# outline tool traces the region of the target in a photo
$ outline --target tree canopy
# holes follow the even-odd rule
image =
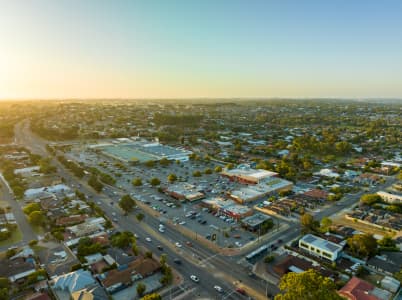
[[[119,205],[122,210],[126,212],[130,212],[136,205],[135,201],[132,199],[130,195],[127,194],[123,196],[122,197],[119,202]]]
[[[314,270],[310,269],[310,270],[300,273],[291,272],[283,276],[280,282],[279,287],[282,293],[275,295],[275,300],[293,300],[297,299],[312,300],[342,300],[343,298],[336,293],[336,285],[330,278],[322,276]]]
[[[376,240],[373,236],[372,234],[357,234],[347,239],[347,243],[349,247],[353,254],[362,257],[369,257],[375,254],[377,250],[377,244]]]
[[[153,294],[148,294],[141,298],[141,300],[162,300],[162,298],[159,294],[155,293],[151,293]]]
[[[365,194],[360,198],[360,202],[367,205],[372,205],[376,203],[381,202],[382,200],[381,196],[380,196],[377,194]]]

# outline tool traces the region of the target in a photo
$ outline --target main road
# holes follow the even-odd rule
[[[134,216],[130,215],[126,217],[121,214],[121,210],[114,204],[112,199],[103,194],[98,194],[83,181],[75,177],[56,159],[52,159],[52,163],[56,166],[59,174],[64,179],[67,184],[73,184],[92,199],[98,203],[111,220],[114,214],[120,216],[117,225],[123,230],[134,232],[139,236],[138,243],[146,247],[156,254],[166,253],[168,256],[168,262],[178,270],[183,277],[184,281],[174,292],[173,295],[177,294],[178,289],[182,291],[181,299],[246,299],[248,298],[234,291],[235,287],[232,281],[238,281],[250,283],[249,292],[258,299],[267,299],[263,295],[266,286],[259,281],[251,282],[250,278],[247,278],[247,272],[242,268],[237,266],[233,266],[233,261],[228,262],[220,257],[213,257],[214,253],[200,245],[194,244],[194,247],[190,248],[184,245],[180,248],[174,245],[176,241],[180,240],[184,237],[169,227],[164,235],[160,235],[157,231],[159,220],[151,215],[146,215],[146,219],[139,223],[135,220]],[[46,148],[46,142],[31,132],[29,126],[29,122],[26,120],[17,124],[15,128],[15,143],[25,147],[34,153],[44,156],[48,156]],[[200,278],[200,283],[194,283],[189,279],[190,275],[195,275]],[[214,288],[215,284],[221,286],[224,292],[219,294]],[[174,263],[174,258],[180,258],[183,263],[179,265]],[[151,237],[152,242],[146,242],[145,237]],[[157,246],[163,246],[162,253]],[[165,297],[171,297],[169,293]]]
[[[183,299],[205,298],[243,299],[239,293],[233,293],[235,286],[239,285],[245,288],[249,294],[258,299],[266,299],[267,292],[272,295],[279,291],[276,285],[249,276],[249,268],[240,263],[244,255],[230,256],[224,256],[211,250],[195,240],[191,240],[193,247],[186,246],[184,237],[172,226],[167,226],[165,233],[160,234],[157,229],[159,225],[159,219],[151,214],[146,214],[144,221],[139,223],[131,216],[126,217],[120,216],[119,225],[122,229],[136,232],[140,237],[139,242],[144,241],[145,245],[155,253],[161,252],[155,246],[163,244],[164,252],[168,255],[170,264],[173,258],[181,257],[184,261],[182,265],[176,266],[185,279],[183,286],[189,295]],[[80,183],[80,190],[100,203],[102,208],[112,220],[113,213],[121,216],[121,211],[112,204],[112,199],[103,194],[98,194],[83,181],[74,177],[54,158],[53,162],[57,167],[58,171],[68,184]],[[32,133],[29,127],[29,121],[26,120],[16,125],[15,131],[16,143],[24,146],[33,152],[42,155],[48,155],[45,141]],[[331,216],[352,205],[358,201],[363,192],[352,195],[347,195],[339,204],[326,207],[315,214],[316,218],[320,219],[325,216]],[[272,235],[271,242],[281,239],[282,243],[286,243],[300,236],[300,224],[296,221],[292,226],[285,230]],[[193,273],[200,278],[200,284],[195,284],[188,279]],[[213,285],[219,285],[225,290],[225,294],[219,294],[213,289]],[[153,242],[149,243],[145,242],[145,237],[152,237]],[[386,187],[392,179],[377,188]],[[180,248],[175,246],[176,241],[184,246]],[[256,244],[251,251],[262,245]]]

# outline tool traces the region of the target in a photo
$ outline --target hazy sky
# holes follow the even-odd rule
[[[276,1],[236,0],[144,0],[140,1],[96,0],[0,0],[0,98],[110,98],[239,97],[402,97],[402,0],[280,0]]]

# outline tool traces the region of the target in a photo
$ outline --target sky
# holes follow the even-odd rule
[[[0,99],[133,98],[223,98],[240,97],[275,98],[336,97],[371,98],[382,97],[402,98],[402,1],[398,0],[302,0],[248,0],[158,0],[56,0],[0,0]]]

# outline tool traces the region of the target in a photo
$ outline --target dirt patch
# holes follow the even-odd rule
[[[395,232],[394,232],[387,230],[383,230],[377,227],[368,225],[369,224],[364,224],[357,221],[356,222],[352,220],[348,219],[346,219],[344,214],[333,218],[333,224],[340,225],[342,225],[354,228],[365,233],[368,233],[382,235],[386,235],[395,236]],[[398,233],[397,236],[401,235],[402,233]]]

